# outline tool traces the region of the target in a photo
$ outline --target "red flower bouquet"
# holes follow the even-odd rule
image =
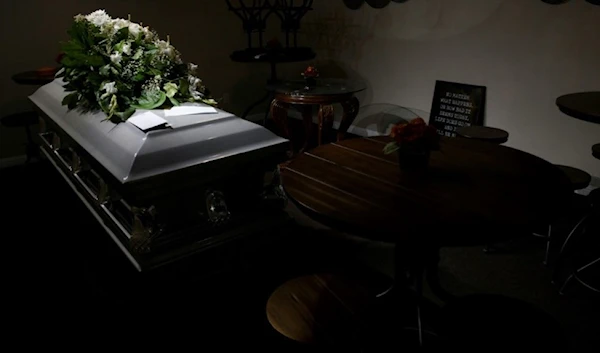
[[[428,162],[430,151],[439,149],[439,135],[436,128],[431,125],[427,125],[423,119],[419,117],[407,123],[398,124],[392,127],[390,134],[394,141],[387,144],[384,148],[384,153],[389,154],[398,151],[400,166],[401,168],[412,167],[426,167]]]
[[[303,76],[306,84],[306,89],[316,86],[317,83],[316,80],[319,76],[319,72],[318,71],[314,66],[308,66],[301,75]]]

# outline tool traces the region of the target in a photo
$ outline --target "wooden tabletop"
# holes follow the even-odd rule
[[[583,92],[564,95],[556,99],[556,104],[562,112],[570,116],[578,119],[600,124],[600,91],[593,92]]]
[[[46,68],[37,70],[18,73],[12,76],[12,80],[18,84],[27,85],[44,85],[53,81],[55,77],[56,69],[54,68]]]
[[[477,245],[528,233],[536,226],[547,223],[563,210],[572,193],[568,179],[556,166],[530,154],[511,148],[474,140],[455,138],[442,138],[441,150],[432,152],[429,169],[425,174],[413,174],[400,171],[396,154],[384,155],[382,150],[389,137],[351,139],[322,146],[298,156],[282,169],[283,186],[291,199],[306,213],[327,225],[372,239],[397,243],[434,242],[440,246],[459,245]]]
[[[508,141],[509,133],[506,131],[501,129],[485,126],[479,126],[473,125],[459,128],[456,132],[461,137],[474,139],[496,143],[504,143]]]

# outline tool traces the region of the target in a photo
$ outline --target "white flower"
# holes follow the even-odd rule
[[[122,58],[122,57],[121,53],[117,52],[114,52],[114,53],[110,55],[110,58],[113,63],[118,64],[121,62]]]
[[[144,36],[144,40],[148,42],[152,42],[154,39],[154,34],[150,29],[149,27],[143,27],[142,31],[143,31]]]
[[[173,55],[173,48],[170,44],[163,40],[159,40],[157,43],[157,46],[159,50],[159,53],[167,56],[170,57]]]
[[[194,75],[189,75],[188,77],[189,87],[195,89],[200,83],[201,85],[202,80],[197,77],[193,76]]]
[[[170,82],[168,83],[167,83],[163,86],[163,90],[166,92],[167,97],[170,97],[168,98],[174,97],[176,93],[177,93],[179,88],[177,84]]]
[[[103,99],[118,92],[118,90],[116,87],[116,82],[112,81],[114,82],[107,82],[102,85],[101,90],[106,92],[100,96],[102,97],[99,98]]]
[[[128,42],[124,44],[123,44],[122,48],[122,52],[127,55],[131,55],[131,44],[132,43]]]
[[[142,28],[139,24],[135,23],[130,23],[128,29],[129,27],[129,32],[133,37],[137,38],[139,34],[142,30]]]
[[[204,97],[204,94],[197,89],[199,88],[204,88],[201,86],[202,80],[194,76],[190,75],[188,77],[189,86],[188,90],[190,94],[193,98],[194,100],[198,100]]]
[[[188,68],[191,73],[195,73],[196,69],[197,71],[198,65],[192,63],[188,63]]]
[[[199,100],[203,98],[204,96],[201,92],[195,91],[190,90],[190,93],[193,99],[195,100]]]
[[[120,18],[112,20],[112,26],[115,32],[118,31],[123,28],[128,27],[131,25],[130,21],[123,19]]]
[[[96,26],[101,27],[105,25],[111,21],[111,17],[104,11],[106,10],[98,10],[86,16],[85,15],[86,20],[90,22]]]
[[[75,21],[77,22],[81,22],[87,19],[86,18],[86,17],[81,14],[77,14],[79,15],[74,16]]]

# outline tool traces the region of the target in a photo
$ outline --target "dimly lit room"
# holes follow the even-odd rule
[[[0,115],[0,205],[5,254],[5,333],[10,342],[30,349],[143,349],[284,352],[600,352],[600,0],[66,0],[62,1],[8,0],[0,5],[2,41]]]

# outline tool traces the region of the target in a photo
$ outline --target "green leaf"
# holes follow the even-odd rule
[[[131,108],[131,107],[126,110],[122,112],[116,112],[115,111],[114,116],[118,117],[121,121],[125,121],[135,112],[135,108]]]
[[[61,48],[61,49],[64,53],[68,55],[72,55],[75,53],[81,53],[83,54],[85,49],[81,43],[73,40],[70,40],[70,41],[62,43]]]
[[[78,94],[79,93],[75,92],[65,96],[62,101],[62,105],[67,105],[69,110],[71,110],[75,108],[79,100]]]
[[[132,78],[134,82],[140,82],[144,81],[146,77],[143,72],[139,72]]]
[[[166,100],[166,94],[162,91],[156,90],[154,91],[144,91],[141,96],[136,105],[132,105],[132,107],[140,109],[153,109],[158,107],[162,105]]]
[[[109,76],[111,69],[110,65],[104,65],[106,66],[102,66],[99,71],[100,75],[105,76]]]
[[[88,56],[87,61],[87,62],[89,66],[100,67],[105,65],[104,59],[102,56],[98,55],[91,55],[93,56]]]
[[[135,53],[132,58],[133,60],[137,60],[141,58],[144,52],[142,48],[138,49]]]
[[[161,70],[154,68],[149,68],[147,72],[151,75],[155,76],[157,75],[161,75]]]
[[[179,82],[179,90],[181,95],[186,96],[189,94],[189,82],[185,79],[180,79]]]
[[[115,35],[117,41],[121,41],[127,39],[129,36],[129,29],[128,27],[124,27],[117,31],[117,32]]]
[[[384,146],[383,152],[386,154],[390,154],[396,151],[400,148],[395,142],[390,142]]]
[[[180,104],[178,100],[173,97],[168,97],[171,102],[173,105],[174,106],[179,106]]]

